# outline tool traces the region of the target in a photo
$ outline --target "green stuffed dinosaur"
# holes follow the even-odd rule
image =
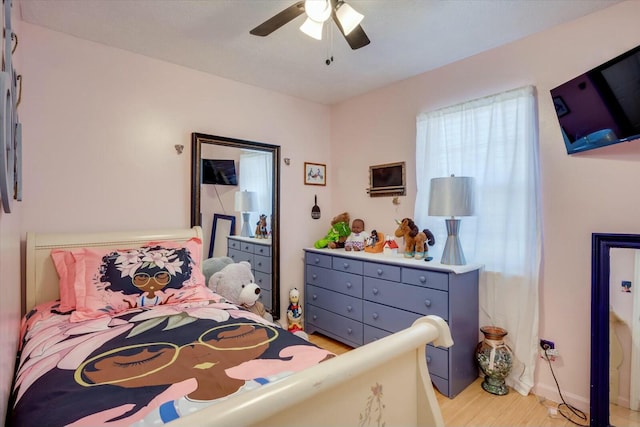
[[[329,230],[324,238],[320,239],[314,243],[314,247],[319,249],[329,246],[335,249],[336,245],[330,245],[333,243],[338,244],[343,243],[350,234],[349,219],[349,214],[345,212],[333,218],[332,223],[331,221],[332,226]]]

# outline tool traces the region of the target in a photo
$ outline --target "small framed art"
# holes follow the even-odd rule
[[[326,186],[326,165],[324,164],[305,162],[304,165],[304,185],[319,185]]]

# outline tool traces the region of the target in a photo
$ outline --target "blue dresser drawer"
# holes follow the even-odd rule
[[[363,298],[370,301],[410,311],[424,315],[437,315],[441,317],[445,320],[448,320],[448,296],[447,292],[433,289],[382,280],[369,277],[364,278]]]
[[[306,269],[305,278],[306,283],[326,288],[330,288],[332,284],[332,270],[315,266],[307,265]]]
[[[346,273],[308,265],[306,269],[306,283],[312,285],[319,286],[331,290],[339,292],[359,298],[362,298],[362,287],[363,277],[354,274]]]
[[[392,333],[366,324],[364,326],[364,343],[365,345],[374,341],[376,341],[389,335]]]
[[[309,304],[313,304],[313,305],[361,322],[362,320],[362,300],[357,298],[331,291],[326,289],[309,285],[306,289],[305,296]]]
[[[361,346],[363,343],[363,328],[362,323],[339,315],[307,303],[307,308],[305,316],[307,322],[313,325],[322,331],[325,331],[340,338],[346,342],[356,346]]]
[[[418,314],[409,312],[364,300],[363,307],[363,322],[368,325],[394,333],[404,329],[412,325],[415,320],[422,316]]]
[[[258,271],[255,271],[254,276],[256,284],[261,287],[262,292],[266,290],[271,291],[272,289],[271,275],[269,274]]]
[[[334,270],[347,272],[349,273],[361,275],[363,274],[363,262],[361,261],[348,258],[337,257],[333,257],[332,267]]]
[[[228,239],[228,248],[231,249],[235,249],[240,250],[240,243],[238,240]]]
[[[258,255],[254,255],[254,259],[253,266],[256,271],[259,271],[264,273],[271,274],[272,268],[271,258],[269,257]]]
[[[409,284],[437,289],[445,291],[448,291],[448,274],[444,272],[428,271],[422,269],[402,268],[402,282]]]
[[[240,244],[240,250],[244,251],[245,252],[254,253],[254,244],[252,243],[241,241]]]
[[[378,263],[364,262],[364,275],[366,276],[373,277],[386,280],[399,282],[401,277],[401,269],[399,266],[395,266],[384,264]]]
[[[237,263],[237,262],[246,261],[252,264],[252,268],[253,267],[254,255],[251,253],[245,252],[240,250],[232,249],[228,249],[228,256],[233,259],[233,261]]]
[[[448,350],[446,349],[438,348],[431,345],[427,345],[426,352],[427,366],[431,374],[436,375],[442,378],[447,379],[449,378],[448,367]]]
[[[267,245],[258,244],[254,244],[254,253],[261,256],[270,257],[271,255],[271,247]]]
[[[326,268],[330,269],[332,266],[332,257],[329,255],[307,252],[305,256],[305,263],[308,265],[312,265]]]
[[[437,389],[440,393],[451,398],[455,397],[450,393],[450,387],[449,380],[430,373],[431,380],[433,384]]]

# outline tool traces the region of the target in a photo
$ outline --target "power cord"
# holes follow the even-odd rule
[[[571,414],[567,414],[560,409],[566,407],[575,417],[587,422],[587,417],[584,412],[567,403],[566,402],[561,392],[559,384],[556,377],[550,360],[546,349],[544,353],[545,358],[548,363],[559,394],[562,401],[563,402],[557,405],[558,413],[560,414],[569,421],[574,424],[581,427],[589,427],[589,424],[581,424],[573,420]]]

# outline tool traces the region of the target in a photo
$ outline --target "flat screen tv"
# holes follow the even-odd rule
[[[398,162],[394,163],[370,166],[369,170],[370,184],[368,191],[371,197],[384,196],[396,196],[405,194],[405,162]]]
[[[202,159],[202,183],[205,184],[230,185],[238,185],[234,160],[212,159]]]
[[[640,138],[640,45],[583,74],[574,78],[550,91],[568,154],[572,154]]]

